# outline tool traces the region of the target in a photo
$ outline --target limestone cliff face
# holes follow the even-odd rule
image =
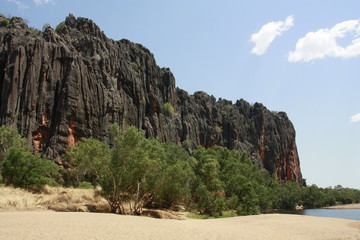
[[[230,101],[215,98],[203,92],[197,92],[191,95],[175,86],[175,78],[169,69],[158,67],[151,52],[141,45],[125,40],[116,41],[109,39],[91,20],[70,15],[56,32],[49,27],[42,32],[30,28],[19,18],[12,18],[9,24],[0,27],[0,123],[17,127],[22,135],[32,144],[34,151],[45,155],[62,164],[61,156],[69,146],[73,146],[82,137],[91,137],[108,142],[108,126],[113,123],[117,123],[123,128],[132,125],[144,130],[147,137],[157,137],[162,141],[180,143],[186,142],[190,148],[200,145],[207,147],[218,145],[249,151],[253,160],[277,176],[278,180],[295,181],[302,181],[295,139],[295,129],[284,112],[270,112],[262,104],[256,103],[252,105],[241,99],[234,104]],[[167,109],[171,105],[174,111]]]

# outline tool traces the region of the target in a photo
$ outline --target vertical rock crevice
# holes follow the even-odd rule
[[[218,100],[203,92],[197,92],[192,95],[183,90],[176,88],[175,79],[169,68],[159,68],[152,53],[143,46],[124,39],[119,41],[108,39],[95,23],[85,18],[76,18],[71,14],[65,21],[64,30],[57,32],[48,27],[44,32],[31,29],[19,18],[14,18],[9,27],[0,27],[0,124],[16,126],[22,135],[27,138],[37,153],[45,155],[64,165],[61,156],[69,146],[73,146],[82,137],[91,137],[108,142],[108,126],[115,122],[122,128],[132,125],[144,130],[147,137],[156,137],[162,141],[178,143],[188,142],[190,150],[197,146],[211,147],[217,145],[247,151],[252,159],[275,175],[281,181],[302,181],[300,166],[295,140],[295,130],[285,113],[272,112],[258,102],[252,105],[241,99],[234,104],[230,101],[223,99]],[[172,111],[164,112],[165,104],[171,105]]]

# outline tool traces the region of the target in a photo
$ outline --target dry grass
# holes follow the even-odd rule
[[[22,189],[9,187],[0,187],[0,211],[20,211],[43,210],[47,210],[79,212],[110,212],[110,207],[106,200],[96,194],[96,190],[90,189],[80,189],[57,187],[48,187],[47,185],[42,193],[32,193]]]
[[[43,193],[34,193],[18,188],[0,186],[0,212],[3,211],[37,211],[41,210],[46,211],[50,210],[64,212],[110,212],[110,207],[107,201],[98,194],[99,190],[89,189],[66,188],[62,187],[53,187],[45,186]],[[179,212],[144,209],[142,215],[156,218],[169,219],[185,219],[186,212]],[[129,208],[128,204],[125,204],[125,208]]]

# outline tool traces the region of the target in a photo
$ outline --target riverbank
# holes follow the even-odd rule
[[[360,209],[360,203],[356,203],[358,204],[351,204],[341,205],[335,206],[325,207],[325,209]]]
[[[129,216],[99,213],[49,212],[0,212],[0,239],[102,239],[184,239],[255,239],[298,240],[310,239],[314,240],[339,239],[360,239],[360,221],[326,218],[281,214],[273,214],[204,220],[174,220],[156,219],[147,217]]]

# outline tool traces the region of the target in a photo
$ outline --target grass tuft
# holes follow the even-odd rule
[[[39,210],[39,209],[46,210],[64,211],[66,212],[70,211],[87,212],[109,212],[110,208],[108,202],[103,198],[98,195],[94,189],[80,189],[57,187],[53,187],[45,186],[43,192],[39,193],[32,193],[19,188],[7,187],[0,187],[0,210],[5,211],[18,210],[22,211]]]
[[[221,216],[216,217],[207,215],[205,214],[190,213],[186,216],[189,218],[194,219],[208,219],[223,218],[236,217],[237,215],[235,211],[223,211]]]

